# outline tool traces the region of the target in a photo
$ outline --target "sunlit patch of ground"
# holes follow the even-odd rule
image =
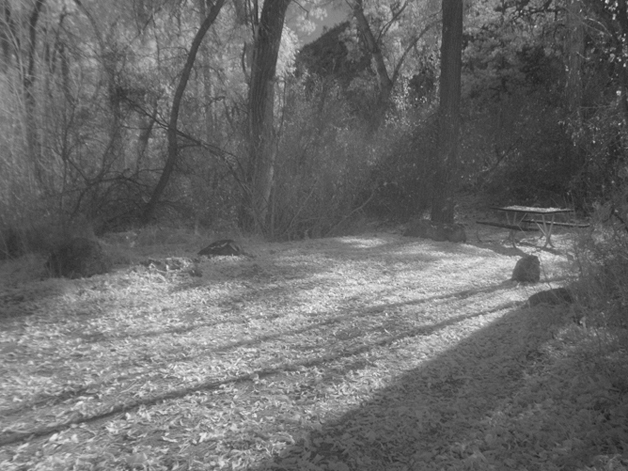
[[[540,250],[528,239],[515,249],[502,243],[502,233],[469,229],[469,245],[427,241],[386,233],[278,244],[250,243],[245,248],[253,257],[218,257],[198,262],[202,277],[191,276],[187,270],[161,270],[135,263],[146,257],[194,257],[193,243],[136,247],[126,255],[131,265],[119,267],[114,273],[81,280],[33,279],[40,263],[32,259],[26,267],[8,263],[0,268],[0,279],[12,280],[0,294],[0,468],[11,471],[21,469],[199,469],[421,470],[440,469],[618,469],[626,456],[626,384],[608,378],[603,369],[580,360],[592,350],[591,333],[571,322],[571,307],[527,307],[526,300],[535,292],[568,283],[572,274],[565,235],[556,236],[556,250]],[[516,261],[525,252],[539,256],[543,270],[541,284],[527,285],[509,281]]]

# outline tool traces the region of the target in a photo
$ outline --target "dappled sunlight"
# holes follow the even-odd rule
[[[176,456],[181,445],[202,462],[217,462],[226,455],[248,469],[268,469],[264,462],[299,470],[316,454],[320,464],[351,463],[350,469],[379,469],[394,456],[398,463],[450,463],[469,458],[469,445],[492,435],[489,417],[498,417],[524,380],[530,359],[555,334],[560,318],[539,315],[527,307],[526,299],[543,286],[517,284],[509,280],[516,258],[471,245],[465,247],[388,235],[381,237],[339,238],[286,244],[285,250],[258,248],[255,257],[218,257],[198,262],[204,276],[192,279],[185,271],[162,271],[141,264],[87,279],[46,281],[59,287],[45,290],[28,285],[24,289],[40,291],[40,297],[16,302],[15,309],[30,309],[27,316],[5,318],[0,345],[12,353],[3,367],[1,402],[8,426],[0,437],[0,455],[24,443],[17,455],[26,457],[49,446],[44,439],[57,432],[57,453],[87,453],[90,446],[79,437],[98,436],[99,447],[119,447],[120,433],[147,437],[137,444],[157,456]],[[558,274],[557,255],[542,253],[542,263],[548,272]],[[45,417],[68,417],[67,427]],[[27,435],[42,436],[43,441],[26,439]],[[168,425],[177,416],[177,426]]]

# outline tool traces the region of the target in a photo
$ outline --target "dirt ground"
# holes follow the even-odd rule
[[[537,291],[576,284],[569,232],[561,231],[554,237],[556,248],[544,249],[529,235],[514,248],[504,241],[508,231],[473,224],[471,214],[465,223],[469,242],[458,244],[403,237],[400,232],[367,227],[360,235],[282,243],[239,240],[250,256],[193,259],[206,240],[194,236],[144,241],[134,247],[109,246],[119,264],[113,273],[75,280],[44,278],[40,258],[32,257],[0,265],[0,468],[4,470],[110,470],[114,469],[187,470],[228,469],[269,470],[586,470],[627,469],[628,375],[617,374],[623,361],[605,358],[598,339],[607,334],[576,323],[584,315],[579,304],[529,307],[526,300]],[[510,280],[516,261],[524,254],[537,255],[541,262],[541,282],[521,285]]]

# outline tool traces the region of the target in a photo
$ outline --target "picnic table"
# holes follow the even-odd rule
[[[514,205],[502,207],[492,207],[494,210],[505,213],[506,217],[507,223],[497,223],[486,221],[476,221],[480,224],[490,225],[510,229],[510,239],[515,247],[515,234],[519,231],[535,231],[540,230],[545,240],[544,248],[548,245],[554,247],[551,241],[551,237],[554,226],[587,227],[589,224],[581,224],[556,221],[556,216],[560,214],[570,213],[574,210],[567,208],[554,208],[530,207]]]

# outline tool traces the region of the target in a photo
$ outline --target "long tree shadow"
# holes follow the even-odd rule
[[[434,358],[404,372],[389,386],[375,391],[369,400],[338,417],[326,421],[322,427],[294,432],[300,439],[277,455],[253,469],[262,470],[332,469],[354,470],[500,469],[545,469],[539,456],[519,456],[518,460],[507,460],[508,453],[499,453],[498,447],[492,451],[489,444],[497,442],[496,433],[511,434],[499,442],[501,448],[508,447],[517,456],[518,435],[529,437],[535,429],[543,429],[551,419],[538,415],[526,421],[526,430],[502,431],[493,424],[517,397],[517,392],[526,385],[528,371],[544,357],[543,345],[553,336],[547,322],[539,322],[537,312],[525,307],[511,310],[486,327],[460,340],[456,346],[444,351]],[[402,340],[390,346],[407,357],[412,355],[423,336]],[[587,438],[565,430],[563,439],[583,440]],[[593,457],[580,456],[580,461]],[[591,424],[598,419],[590,416]]]
[[[272,367],[257,370],[250,374],[243,374],[226,379],[205,381],[188,387],[176,388],[167,392],[121,404],[109,409],[105,412],[79,418],[63,424],[55,424],[34,429],[24,432],[10,432],[0,435],[0,445],[16,442],[31,436],[45,435],[62,430],[70,426],[104,418],[114,414],[131,410],[141,406],[150,406],[165,400],[184,397],[192,393],[201,391],[216,390],[227,384],[249,383],[252,377],[263,378],[282,376],[287,371],[296,371],[303,368],[319,367],[343,359],[357,358],[352,364],[362,364],[357,357],[379,347],[387,347],[404,340],[419,337],[423,337],[457,324],[463,320],[475,318],[486,314],[491,311],[485,311],[466,315],[461,315],[436,323],[414,328],[365,343],[361,343],[298,361],[292,361]],[[47,395],[35,401],[2,411],[5,417],[13,416],[44,402],[48,404],[57,403],[83,394],[90,388],[82,387],[77,389],[67,390],[58,395]],[[268,339],[258,338],[253,341],[259,343]],[[118,381],[124,378],[116,377]]]
[[[256,364],[255,371],[227,377],[204,377],[197,382],[189,382],[149,397],[140,397],[103,409],[95,409],[93,415],[27,432],[9,433],[0,438],[0,444],[21,441],[32,435],[45,435],[66,427],[94,421],[115,414],[202,392],[217,391],[230,384],[246,389],[262,378],[272,383],[291,375],[296,382],[302,379],[301,390],[315,389],[308,383],[315,375],[299,375],[300,370],[327,370],[316,391],[334,386],[336,371],[340,384],[349,375],[367,372],[369,362],[387,360],[391,350],[403,359],[396,366],[397,374],[385,382],[388,386],[374,391],[357,407],[351,410],[339,409],[341,417],[322,416],[321,426],[314,429],[307,424],[287,424],[286,429],[297,441],[257,469],[428,469],[436,463],[442,469],[450,469],[443,460],[451,454],[450,443],[459,443],[463,457],[477,438],[474,431],[486,427],[486,420],[499,411],[500,401],[509,399],[523,383],[528,359],[539,359],[539,348],[551,333],[536,326],[532,313],[526,309],[513,309],[479,332],[473,325],[485,316],[512,309],[514,303],[484,303],[486,298],[495,297],[510,285],[506,282],[485,287],[458,290],[449,286],[450,292],[397,303],[373,302],[371,297],[361,305],[348,298],[335,317],[331,312],[311,312],[313,323],[300,328],[288,326],[272,333],[231,341],[198,350],[197,355],[205,356],[211,362],[213,352],[252,347],[277,348],[279,339],[285,337],[294,342],[298,335],[318,330],[324,335],[306,336],[314,341],[293,346],[296,354],[284,362],[279,351],[277,360],[264,365]],[[359,242],[350,244],[350,257],[360,264],[364,253],[371,254],[370,250],[395,251],[393,258],[406,259],[413,242],[388,241],[373,248],[361,246]],[[251,278],[261,278],[249,295],[258,299],[275,295],[277,287],[264,284],[269,271],[273,275],[273,267],[262,273],[249,264]],[[448,310],[455,314],[444,320],[435,315],[433,322],[430,311],[440,309],[439,303],[469,298],[484,294],[483,299],[469,299],[470,310],[460,302]],[[215,326],[214,322],[204,322],[184,331],[158,327],[154,335],[182,333],[202,327]],[[328,250],[330,257],[346,258],[340,240]],[[454,348],[444,350],[444,345],[451,343],[451,335],[461,339]],[[302,287],[308,266],[291,287]],[[415,261],[430,263],[432,255],[425,256],[417,253]],[[422,319],[423,325],[407,322],[411,316]],[[421,350],[423,345],[433,342],[429,355]],[[298,393],[292,390],[284,395],[297,401]],[[134,338],[133,334],[123,333],[117,339]],[[461,250],[475,253],[476,248],[461,246]],[[58,396],[58,401],[67,401],[67,393]],[[279,267],[278,274],[290,273]],[[314,322],[319,316],[327,319]],[[429,293],[444,293],[433,289]]]
[[[358,321],[375,320],[381,317],[382,312],[395,310],[401,308],[420,310],[421,306],[437,300],[464,299],[473,294],[492,293],[511,287],[511,283],[507,282],[479,289],[467,290],[424,298],[419,300],[399,303],[383,303],[357,311],[349,306],[342,310],[342,314],[331,316],[329,312],[312,312],[312,318],[322,318],[303,328],[287,329],[268,335],[259,335],[250,339],[225,343],[211,350],[217,352],[231,351],[243,347],[260,347],[267,342],[324,329],[329,331],[328,344],[321,347],[327,352],[313,358],[284,365],[255,373],[261,376],[268,376],[282,371],[282,368],[291,369],[318,366],[345,358],[355,357],[378,347],[386,347],[404,339],[429,335],[465,320],[482,316],[506,308],[514,303],[498,305],[492,308],[458,315],[439,322],[429,323],[416,327],[410,323],[388,327],[390,330],[386,336],[345,348],[336,340],[341,338],[345,340],[361,336],[371,330],[381,330],[382,326],[378,323],[368,326],[363,325],[356,329],[346,324],[350,321]],[[89,387],[66,388],[61,394],[43,394],[34,399],[4,410],[5,417],[18,415],[29,409],[42,404],[57,404],[84,393],[89,389],[93,389],[115,381],[121,381],[136,377],[136,373],[120,375],[100,381],[91,383]],[[224,381],[211,381],[186,389],[170,392],[158,400],[176,397],[182,397],[191,392],[206,389],[214,389],[217,385],[249,379],[246,375],[239,379]],[[176,329],[159,330],[150,334],[136,335],[120,334],[117,338],[125,340],[142,337],[168,335],[191,331],[215,323],[199,324],[182,330]],[[124,405],[124,411],[142,405],[149,405],[156,401],[155,397],[147,401],[139,401]],[[67,357],[57,357],[64,362],[73,360],[71,354]],[[158,363],[150,369],[158,372],[161,367]],[[189,356],[185,361],[190,362],[196,360],[196,356]],[[99,337],[89,341],[98,342],[104,339]],[[331,332],[335,327],[339,328],[335,336]]]

